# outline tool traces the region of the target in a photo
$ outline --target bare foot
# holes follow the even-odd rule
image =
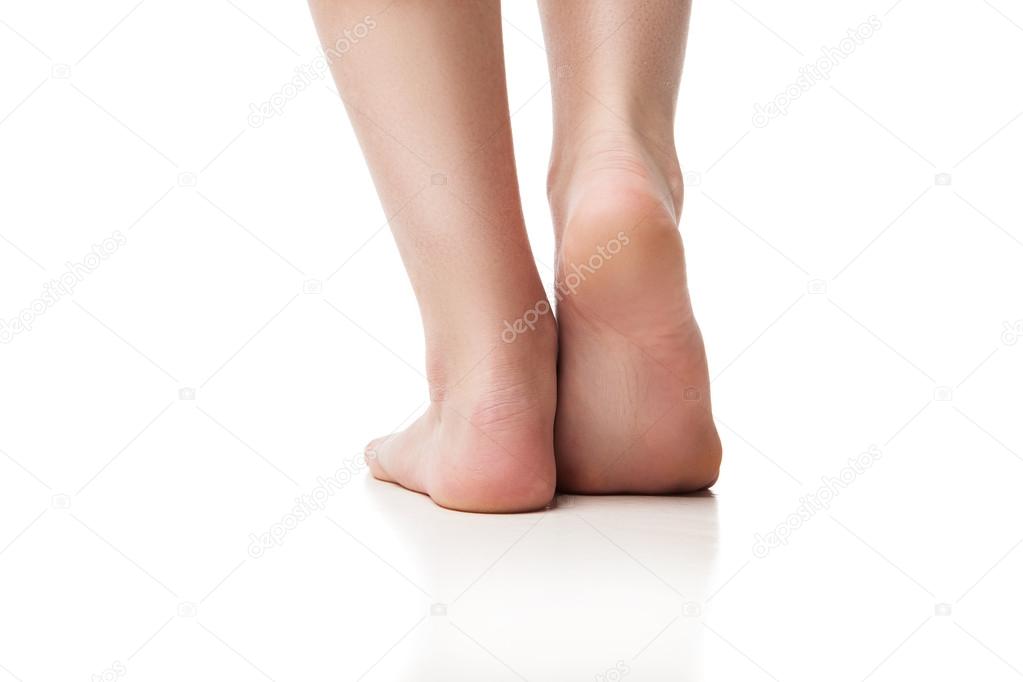
[[[462,353],[466,357],[459,371],[431,371],[431,404],[425,413],[405,430],[370,442],[365,457],[374,476],[429,495],[439,505],[457,510],[479,512],[519,512],[540,509],[550,503],[555,489],[553,426],[556,398],[555,361],[558,346],[552,312],[545,313],[520,335],[501,334],[502,325],[490,325],[484,343],[459,344],[447,354]]]
[[[711,415],[708,370],[703,342],[688,296],[682,241],[677,227],[683,189],[676,159],[631,133],[600,132],[586,137],[552,167],[550,193],[558,237],[558,313],[560,349],[555,444],[559,489],[583,493],[662,493],[695,491],[716,482],[722,449]]]

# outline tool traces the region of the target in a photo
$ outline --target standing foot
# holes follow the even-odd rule
[[[451,509],[475,512],[522,512],[540,509],[551,503],[555,487],[555,469],[552,440],[556,397],[555,364],[557,341],[551,312],[514,341],[501,340],[500,326],[494,326],[486,344],[466,344],[446,351],[435,349],[449,361],[454,354],[465,353],[464,361],[453,363],[463,369],[458,372],[434,372],[430,378],[432,402],[426,412],[405,430],[370,442],[365,456],[373,476],[428,495],[438,504]]]

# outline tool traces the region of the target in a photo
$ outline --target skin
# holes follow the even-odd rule
[[[661,493],[697,491],[716,482],[722,449],[712,418],[706,354],[688,295],[683,247],[678,228],[684,192],[674,139],[676,103],[689,19],[690,3],[671,0],[568,2],[545,0],[540,3],[554,89],[555,137],[548,186],[559,251],[558,278],[564,284],[597,254],[601,267],[572,290],[562,285],[558,311],[560,347],[556,443],[558,480],[561,489],[586,493]],[[617,255],[610,255],[609,245],[623,243]]]
[[[525,233],[514,162],[504,71],[500,8],[498,0],[309,0],[324,50],[343,45],[330,65],[362,147],[417,298],[425,332],[431,403],[424,415],[404,431],[373,440],[366,452],[374,476],[429,495],[440,505],[465,511],[508,512],[538,509],[550,503],[556,487],[579,492],[679,492],[707,487],[716,477],[721,450],[710,414],[706,358],[689,302],[678,221],[683,193],[673,139],[675,104],[688,20],[688,2],[659,0],[541,1],[555,103],[555,142],[549,174],[549,190],[558,243],[557,326],[540,280]],[[578,267],[596,254],[601,266],[578,282]]]

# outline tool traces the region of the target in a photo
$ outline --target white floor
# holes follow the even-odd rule
[[[128,679],[337,680],[641,680],[964,679],[1011,680],[1019,677],[1021,551],[1012,551],[1010,530],[1020,517],[983,516],[993,505],[979,490],[932,487],[909,509],[901,509],[898,461],[882,461],[832,506],[793,530],[789,544],[770,550],[754,549],[754,532],[765,533],[784,518],[777,481],[757,453],[732,440],[730,469],[751,468],[748,488],[727,477],[720,494],[675,498],[561,496],[555,509],[530,515],[490,516],[445,512],[423,498],[355,473],[326,480],[325,508],[300,521],[287,521],[287,499],[279,500],[282,518],[252,532],[274,534],[272,545],[254,539],[247,552],[227,528],[247,517],[258,500],[245,488],[268,478],[258,471],[205,484],[171,476],[137,476],[138,490],[120,491],[99,481],[68,508],[47,508],[0,556],[5,680],[59,680],[123,670]],[[140,449],[115,466],[141,471],[153,453]],[[783,496],[794,506],[798,490],[793,483]]]
[[[1013,680],[1023,677],[1023,392],[1023,212],[1019,150],[1023,148],[1022,11],[1010,1],[936,3],[901,0],[696,3],[678,129],[687,182],[684,230],[693,298],[709,350],[715,408],[725,445],[725,467],[712,495],[681,498],[564,498],[543,514],[494,517],[444,512],[424,498],[369,480],[357,460],[365,441],[407,423],[425,403],[421,338],[413,297],[342,107],[326,78],[284,95],[286,85],[317,58],[316,39],[304,6],[263,0],[118,0],[96,3],[14,1],[0,7],[0,493],[0,681],[129,680],[724,680]],[[544,184],[550,132],[550,94],[535,4],[504,2],[513,122],[525,213],[541,271],[549,283],[552,245]],[[787,91],[807,66],[873,15],[881,26],[777,117],[753,121],[754,106]],[[251,109],[268,100],[280,105],[275,116],[254,122]]]

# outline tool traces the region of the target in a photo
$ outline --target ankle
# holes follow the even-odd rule
[[[683,189],[683,181],[672,133],[657,136],[646,132],[641,136],[636,130],[647,130],[637,123],[635,129],[630,129],[619,121],[616,126],[600,127],[583,126],[571,136],[572,140],[557,140],[553,151],[548,176],[548,196],[555,213],[569,211],[579,189],[589,188],[595,192],[610,190],[612,194],[628,193],[633,190],[660,195],[674,210],[676,217],[681,208]]]
[[[555,377],[558,337],[553,308],[544,296],[527,309],[518,312],[513,318],[478,326],[474,331],[461,334],[448,333],[439,339],[428,336],[427,375],[432,403],[441,403],[457,394],[467,395],[472,402],[480,393],[517,384],[542,383]]]
[[[673,100],[653,101],[648,93],[641,94],[631,92],[630,88],[622,86],[607,86],[600,83],[604,76],[594,76],[598,81],[585,83],[579,88],[567,91],[555,89],[555,141],[576,142],[595,132],[616,130],[628,132],[640,131],[659,145],[671,145],[674,139],[675,109]]]

